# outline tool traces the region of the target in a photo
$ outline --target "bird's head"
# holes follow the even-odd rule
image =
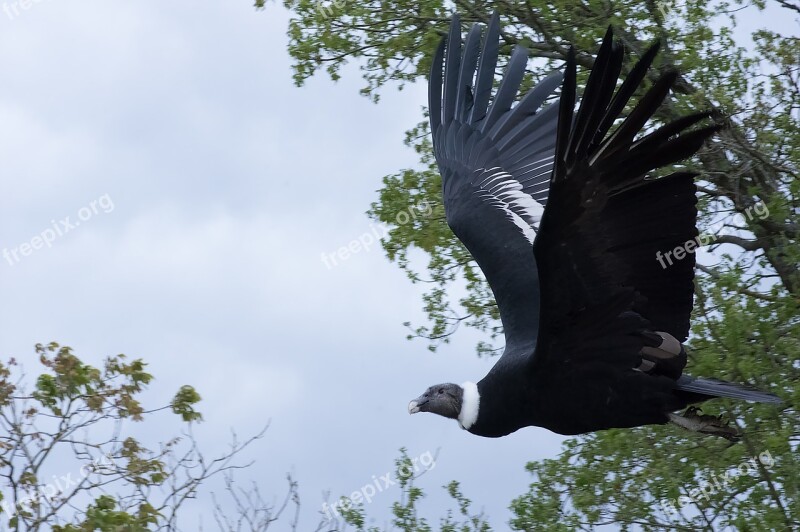
[[[420,412],[431,412],[449,418],[454,419],[458,418],[462,408],[464,390],[461,386],[450,383],[430,386],[423,394],[409,403],[408,409],[410,414],[414,414]]]

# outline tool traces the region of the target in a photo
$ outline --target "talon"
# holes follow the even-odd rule
[[[722,437],[733,442],[739,441],[740,435],[736,428],[730,426],[730,421],[726,421],[723,415],[715,416],[698,414],[701,409],[694,407],[689,407],[682,415],[678,414],[667,414],[671,422],[687,430],[694,432]]]

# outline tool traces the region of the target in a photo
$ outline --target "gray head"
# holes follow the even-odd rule
[[[458,419],[461,412],[464,393],[464,389],[458,385],[449,383],[429,387],[421,396],[410,402],[408,408],[410,414],[421,412],[429,412],[453,419]]]

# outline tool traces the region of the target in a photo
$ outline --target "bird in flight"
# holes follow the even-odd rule
[[[499,86],[492,96],[499,47],[500,23],[496,12],[485,31],[476,23],[462,43],[460,18],[456,14],[433,59],[429,85],[430,125],[436,159],[443,179],[443,199],[448,224],[480,266],[497,302],[505,336],[505,352],[483,379],[458,385],[449,383],[432,386],[409,404],[409,413],[429,412],[457,420],[461,427],[478,436],[500,437],[527,426],[539,426],[564,435],[671,422],[693,431],[736,439],[738,432],[716,417],[702,414],[694,405],[719,396],[759,402],[781,402],[775,395],[716,379],[683,375],[694,291],[694,253],[688,252],[665,268],[662,253],[695,241],[698,235],[694,174],[686,171],[656,172],[695,154],[720,126],[704,125],[710,113],[689,114],[644,133],[645,126],[666,98],[678,72],[667,68],[627,113],[632,97],[640,89],[660,46],[656,43],[644,53],[617,89],[625,53],[609,28],[596,57],[576,113],[576,53],[570,47],[565,72],[548,75],[515,104],[528,60],[527,50],[519,45],[513,49]],[[560,99],[548,103],[560,85]]]

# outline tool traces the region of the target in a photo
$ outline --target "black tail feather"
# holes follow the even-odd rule
[[[778,396],[744,385],[711,378],[695,378],[684,374],[677,382],[676,390],[700,395],[699,400],[704,400],[712,398],[722,397],[743,400],[753,402],[779,404],[783,402]]]

